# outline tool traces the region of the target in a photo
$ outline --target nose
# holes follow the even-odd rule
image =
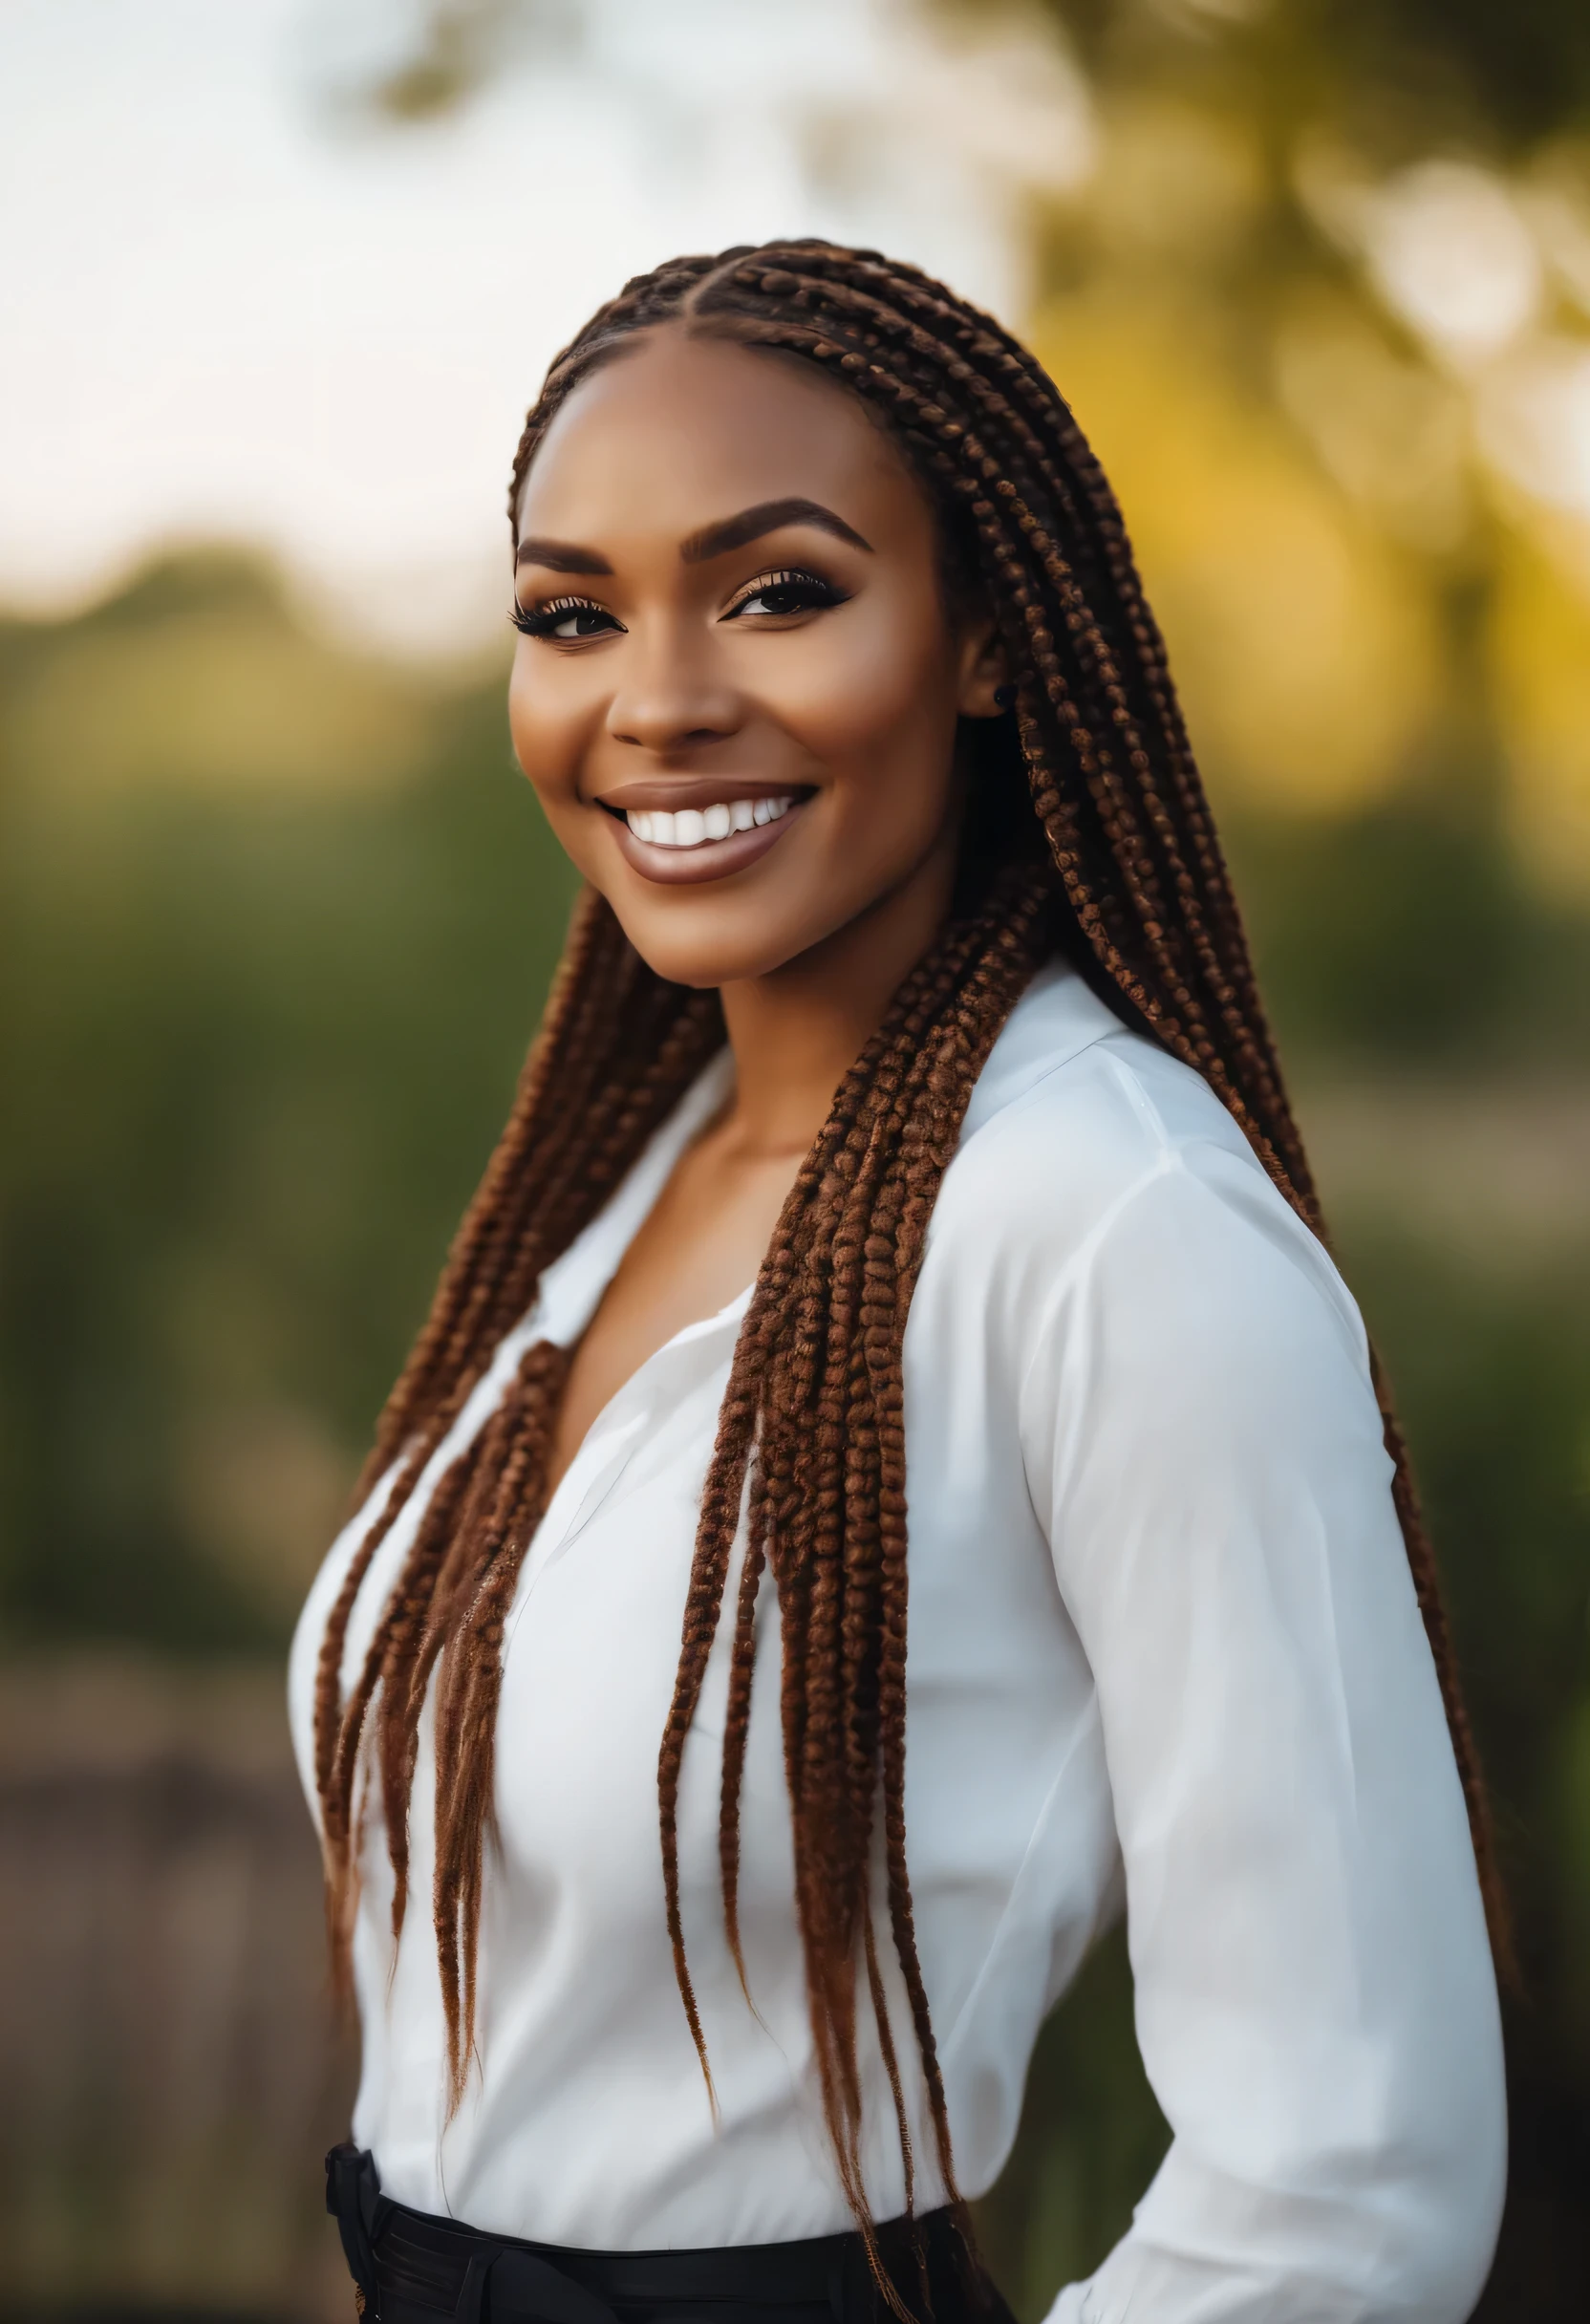
[[[661,756],[728,737],[737,730],[742,714],[735,693],[717,679],[706,656],[691,652],[680,637],[664,634],[647,641],[637,638],[626,660],[622,678],[610,702],[606,728],[614,741]]]

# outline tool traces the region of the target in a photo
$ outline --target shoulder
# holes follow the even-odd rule
[[[1013,1011],[974,1089],[944,1191],[965,1201],[1001,1182],[1018,1200],[1025,1220],[1033,1211],[1064,1217],[1085,1232],[1104,1210],[1158,1175],[1176,1153],[1204,1146],[1218,1151],[1265,1187],[1269,1182],[1237,1126],[1204,1079],[1149,1039],[1132,1031],[1066,966],[1055,962],[1040,973]]]
[[[1245,1346],[1322,1331],[1356,1370],[1367,1362],[1357,1308],[1324,1248],[1275,1187],[1236,1124],[1202,1077],[1127,1026],[1069,970],[1059,964],[1042,972],[1014,1012],[978,1085],[930,1228],[924,1272],[977,1284],[991,1327],[1002,1310],[1023,1336],[1043,1335],[1080,1306],[1106,1301],[1123,1323],[1131,1315],[1165,1353],[1192,1338],[1207,1350],[1239,1323]]]

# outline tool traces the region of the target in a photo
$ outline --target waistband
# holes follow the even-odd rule
[[[373,2156],[343,2145],[327,2155],[327,2207],[338,2224],[363,2324],[883,2324],[889,2313],[872,2276],[861,2236],[856,2231],[778,2244],[618,2253],[595,2252],[495,2236],[396,2204],[381,2194]],[[948,2210],[878,2227],[879,2252],[908,2312],[941,2324],[974,2316],[979,2324],[1010,2324],[1009,2313],[987,2278],[972,2265]]]

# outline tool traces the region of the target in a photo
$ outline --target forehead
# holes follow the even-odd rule
[[[803,359],[663,330],[640,335],[573,390],[544,437],[521,495],[520,531],[582,541],[636,529],[637,523],[682,538],[705,523],[763,502],[788,497],[809,498],[834,508],[870,539],[868,523],[919,531],[931,523],[924,497],[898,451],[855,398]]]

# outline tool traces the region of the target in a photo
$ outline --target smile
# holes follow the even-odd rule
[[[647,881],[661,885],[691,885],[733,876],[755,864],[798,825],[814,793],[793,790],[670,807],[604,803],[622,854],[632,869]]]
[[[629,809],[626,818],[629,829],[638,838],[654,847],[691,849],[726,840],[734,834],[780,821],[796,803],[793,794],[713,804],[701,809]]]

